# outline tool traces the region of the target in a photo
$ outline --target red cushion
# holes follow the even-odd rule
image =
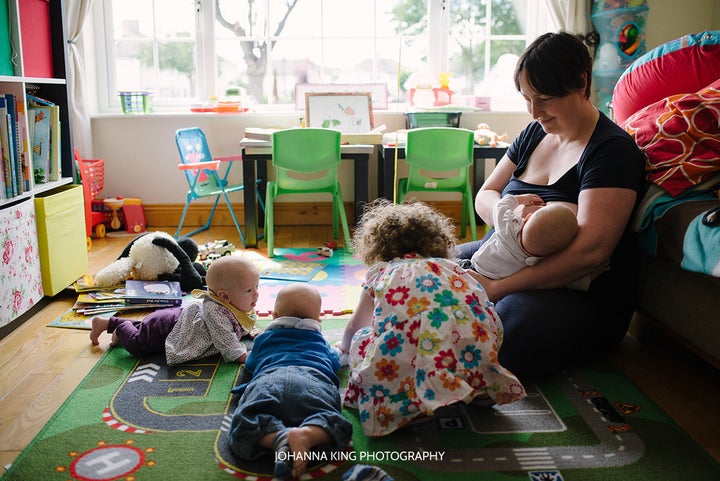
[[[702,181],[709,175],[720,170],[720,78],[711,84],[696,93],[673,95],[656,102],[633,114],[625,124],[625,129],[634,137],[637,144],[646,155],[648,180],[660,186],[674,197]]]
[[[662,45],[648,52],[633,62],[619,79],[614,89],[612,103],[613,113],[618,124],[623,125],[630,116],[641,109],[668,96],[684,93],[696,92],[720,77],[720,31],[708,31],[695,34],[688,35]]]

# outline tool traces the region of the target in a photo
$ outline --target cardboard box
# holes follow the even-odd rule
[[[83,190],[81,185],[66,185],[35,195],[35,207],[43,290],[45,295],[53,296],[67,287],[80,277],[87,273],[88,267],[87,242],[86,235]]]

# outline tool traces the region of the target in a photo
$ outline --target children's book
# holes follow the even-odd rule
[[[125,296],[127,304],[162,304],[168,306],[181,305],[182,301],[182,292],[179,282],[175,281],[156,281],[134,280],[127,280],[125,286]]]
[[[23,179],[23,164],[21,138],[18,126],[18,108],[16,99],[13,94],[5,93],[4,98],[8,116],[8,136],[9,146],[11,150],[12,158],[13,180],[13,185],[14,195],[22,194],[25,191]]]
[[[29,127],[32,133],[31,140],[31,147],[32,165],[36,183],[44,183],[50,180],[50,157],[51,135],[51,114],[50,107],[46,106],[35,106],[28,109],[28,113]]]
[[[44,112],[30,117],[30,120],[35,119],[35,122],[31,122],[27,125],[35,125],[36,129],[35,133],[31,138],[33,141],[33,166],[37,170],[35,161],[37,156],[41,156],[39,164],[44,165],[46,181],[57,181],[60,177],[60,158],[61,130],[59,114],[60,114],[60,107],[49,100],[44,99],[31,94],[27,94],[28,106],[34,110],[39,110]]]
[[[2,149],[2,159],[5,183],[4,187],[7,199],[16,195],[14,185],[14,155],[12,155],[9,139],[9,124],[10,120],[7,111],[5,98],[0,96],[0,145]]]

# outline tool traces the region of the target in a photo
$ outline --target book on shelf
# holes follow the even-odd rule
[[[24,75],[30,77],[53,78],[54,73],[52,53],[52,45],[50,15],[50,1],[18,0],[18,9],[23,57]]]
[[[28,105],[28,111],[32,110],[34,114],[29,117],[29,126],[34,125],[35,132],[32,138],[32,149],[33,167],[36,174],[40,171],[44,174],[44,182],[60,180],[60,138],[61,134],[60,121],[60,107],[52,102],[27,93]]]
[[[7,112],[5,97],[0,97],[0,147],[2,150],[3,186],[6,198],[10,198],[16,195],[14,181],[14,156],[10,147],[9,136],[10,118]]]
[[[11,35],[11,25],[9,15],[9,9],[8,0],[0,0],[0,75],[5,76],[11,76],[15,75],[15,69],[13,61],[16,56],[15,49],[12,42]]]
[[[179,281],[165,281],[127,280],[125,286],[125,298],[127,304],[163,304],[169,306],[182,304],[182,298],[183,296]]]
[[[24,191],[22,178],[23,176],[20,137],[18,126],[18,115],[16,97],[12,94],[7,93],[2,96],[2,103],[0,107],[4,106],[7,113],[7,124],[8,146],[11,158],[12,184],[13,196],[21,195]]]
[[[20,156],[22,160],[21,168],[22,174],[23,192],[31,191],[34,187],[34,179],[31,154],[27,128],[27,114],[25,102],[17,101],[17,117],[18,143],[20,147]]]
[[[31,154],[34,177],[35,183],[45,183],[49,181],[50,161],[50,112],[49,107],[28,107],[28,125],[30,132],[29,138],[31,139]]]

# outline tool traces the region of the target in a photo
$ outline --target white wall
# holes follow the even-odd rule
[[[276,114],[245,113],[241,114],[190,114],[108,115],[94,117],[92,121],[94,158],[102,158],[105,162],[105,187],[100,196],[140,197],[144,204],[183,204],[187,185],[184,176],[177,168],[179,158],[174,139],[174,132],[180,128],[197,126],[205,131],[213,156],[225,156],[239,153],[239,143],[246,127],[284,128],[297,125],[299,115],[295,113]],[[460,126],[473,129],[481,122],[489,124],[491,128],[500,134],[507,132],[511,139],[531,120],[527,113],[508,113],[480,112],[476,113],[463,113]],[[405,127],[404,115],[399,112],[375,112],[375,125],[385,124],[390,132]],[[353,169],[352,160],[344,161],[340,172],[344,199],[349,202],[353,197]],[[371,157],[370,168],[370,181],[371,197],[377,193],[375,181],[377,175],[376,162]],[[236,165],[231,180],[241,182],[241,167]],[[242,202],[240,194],[236,194],[232,201]]]
[[[288,127],[297,125],[299,115],[295,112],[284,114],[188,114],[154,114],[141,116],[99,115],[92,119],[93,153],[83,153],[84,157],[105,158],[105,187],[101,196],[141,197],[144,204],[182,204],[187,186],[185,180],[176,167],[179,160],[174,141],[175,129],[197,125],[206,131],[214,156],[237,154],[239,150],[238,144],[246,127]],[[720,28],[720,0],[649,0],[649,11],[647,23],[647,50],[685,34]],[[507,132],[511,139],[531,120],[527,113],[507,113],[483,112],[462,115],[461,127],[473,128],[480,122],[486,122],[498,133]],[[404,127],[404,118],[400,112],[375,112],[375,124],[387,124],[388,131]],[[348,202],[353,196],[352,165],[347,161],[342,165],[343,193]],[[375,194],[376,164],[371,160],[370,176],[371,196]],[[235,175],[237,181],[242,177]]]
[[[646,45],[649,50],[666,42],[690,33],[695,33],[707,30],[720,29],[720,0],[648,0],[649,9],[647,23],[647,30]]]

